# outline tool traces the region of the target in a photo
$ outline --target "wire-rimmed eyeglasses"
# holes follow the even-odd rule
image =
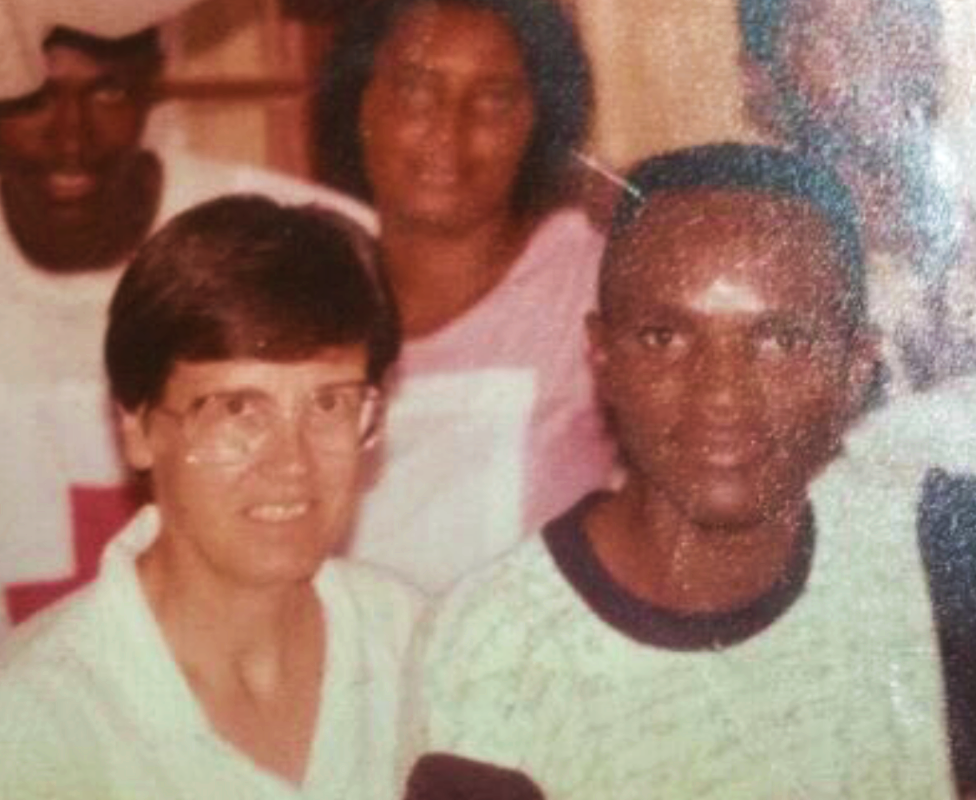
[[[188,446],[186,460],[192,463],[222,465],[243,463],[257,456],[273,439],[286,423],[284,414],[276,400],[263,392],[251,389],[241,389],[204,395],[194,400],[188,408],[181,411],[159,406],[153,410],[176,420]],[[377,388],[363,381],[319,385],[304,397],[297,411],[302,436],[314,451],[334,455],[351,455],[375,442],[380,417],[381,395]]]

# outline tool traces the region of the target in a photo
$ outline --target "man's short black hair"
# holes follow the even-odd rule
[[[639,163],[627,175],[628,190],[623,192],[615,210],[609,236],[609,245],[624,238],[641,211],[661,193],[695,189],[740,190],[798,200],[814,208],[828,223],[833,233],[833,242],[846,270],[844,277],[848,288],[845,304],[853,321],[859,325],[864,322],[866,293],[864,260],[857,210],[850,192],[831,168],[778,148],[736,143],[724,143],[693,147],[650,158]],[[601,307],[605,307],[609,284],[615,277],[605,257],[600,277],[599,295]]]
[[[158,403],[176,362],[252,358],[277,361],[298,360],[312,356],[327,347],[365,345],[369,381],[378,383],[399,352],[400,336],[395,309],[381,275],[372,267],[366,236],[346,219],[314,207],[283,206],[260,196],[237,195],[206,202],[175,217],[141,247],[122,278],[111,303],[105,347],[106,364],[114,399],[128,411]]]
[[[589,63],[574,25],[556,0],[381,0],[363,5],[339,38],[330,59],[324,65],[314,113],[313,130],[321,174],[335,185],[367,201],[372,197],[364,166],[360,135],[360,111],[363,94],[371,78],[375,57],[405,12],[421,4],[465,7],[497,14],[511,29],[523,58],[535,105],[535,126],[515,182],[512,209],[521,212],[546,209],[558,196],[573,149],[587,136],[594,95]]]

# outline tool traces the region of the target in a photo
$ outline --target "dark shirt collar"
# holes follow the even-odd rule
[[[548,523],[543,530],[544,541],[557,567],[574,590],[596,615],[621,633],[642,644],[682,651],[716,649],[734,645],[760,633],[786,612],[803,592],[812,566],[815,538],[815,527],[812,510],[808,505],[805,526],[794,555],[783,577],[768,591],[745,607],[730,612],[682,614],[658,607],[634,595],[617,583],[595,554],[584,528],[584,521],[592,508],[608,496],[607,492],[596,492],[586,496],[564,514]]]

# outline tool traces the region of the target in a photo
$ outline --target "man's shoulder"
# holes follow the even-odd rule
[[[381,639],[391,644],[398,650],[405,649],[416,622],[426,607],[427,600],[421,591],[382,567],[348,558],[333,558],[326,562],[316,578],[316,585],[325,604],[341,603],[346,612],[354,616],[357,627],[375,639]]]
[[[575,602],[575,596],[556,566],[541,535],[533,535],[505,555],[465,578],[432,604],[420,626],[418,637],[423,660],[431,665],[467,662],[465,669],[475,669],[478,663],[491,668],[499,667],[507,652],[514,657],[539,636],[544,635],[554,617],[565,616],[567,605]],[[493,658],[480,662],[475,652],[484,649],[493,651]]]

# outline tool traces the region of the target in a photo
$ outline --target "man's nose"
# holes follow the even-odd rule
[[[757,400],[760,391],[755,378],[753,361],[748,343],[733,338],[706,343],[698,352],[694,366],[696,393],[700,409],[707,422],[718,425],[735,425],[741,423]]]

